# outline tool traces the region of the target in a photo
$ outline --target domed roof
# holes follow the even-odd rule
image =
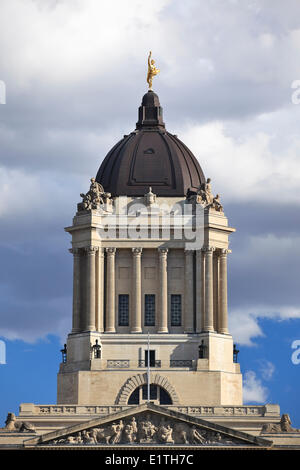
[[[159,196],[185,196],[188,190],[194,191],[205,182],[205,177],[197,160],[190,150],[175,136],[166,131],[162,118],[162,110],[157,94],[150,90],[144,95],[139,111],[139,118],[136,126],[136,130],[127,135],[112,148],[103,161],[96,176],[96,181],[102,184],[105,190],[115,196],[125,195],[130,196],[143,196],[152,187],[153,192]]]

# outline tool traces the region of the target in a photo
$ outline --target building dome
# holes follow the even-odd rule
[[[162,110],[157,94],[150,90],[143,96],[142,103],[139,109],[139,118],[136,126],[136,130],[127,135],[112,148],[103,161],[96,176],[96,181],[102,184],[105,190],[115,196],[125,195],[130,196],[143,196],[151,186],[153,191],[157,196],[185,196],[188,190],[195,191],[205,182],[204,174],[197,160],[190,150],[175,136],[166,131],[162,116]]]

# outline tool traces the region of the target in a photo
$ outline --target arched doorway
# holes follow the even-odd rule
[[[172,405],[173,403],[170,394],[162,387],[156,384],[150,384],[150,401],[153,403],[163,405]],[[147,384],[143,384],[135,389],[131,394],[128,400],[128,404],[132,405],[136,405],[141,404],[147,402],[148,396],[148,389]]]

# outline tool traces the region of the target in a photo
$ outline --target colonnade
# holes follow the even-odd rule
[[[223,334],[228,334],[227,287],[227,256],[228,250],[211,247],[206,247],[200,250],[184,250],[184,272],[182,322],[183,331],[187,333],[216,331]],[[93,246],[79,249],[71,249],[74,258],[73,271],[73,322],[72,333],[77,333],[81,331],[96,331],[111,333],[116,332],[116,280],[115,269],[117,249],[113,247],[101,248]],[[132,248],[132,295],[130,317],[130,332],[135,333],[143,332],[142,319],[142,248]],[[158,282],[159,283],[157,308],[158,312],[156,329],[157,333],[168,333],[168,296],[173,292],[168,292],[168,248],[158,248],[158,267],[159,271]],[[104,273],[106,269],[106,281],[104,284]]]

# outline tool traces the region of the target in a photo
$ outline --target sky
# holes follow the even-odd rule
[[[161,73],[154,80],[154,90],[159,96],[167,129],[185,142],[198,159],[206,177],[212,178],[212,192],[220,194],[229,225],[237,229],[231,236],[228,275],[230,330],[240,351],[239,358],[244,379],[244,402],[254,404],[279,403],[282,413],[290,413],[293,426],[300,428],[300,407],[297,397],[300,386],[297,340],[300,346],[300,288],[299,283],[300,239],[300,4],[298,0],[167,0],[109,0],[0,0],[0,338],[6,350],[5,363],[0,364],[1,401],[0,406],[0,427],[9,411],[17,412],[21,402],[56,403],[56,380],[60,359],[60,350],[71,327],[72,291],[72,261],[69,236],[63,228],[71,224],[80,193],[88,191],[89,179],[95,175],[105,155],[122,136],[134,130],[141,98],[146,91],[146,62],[150,49]]]

